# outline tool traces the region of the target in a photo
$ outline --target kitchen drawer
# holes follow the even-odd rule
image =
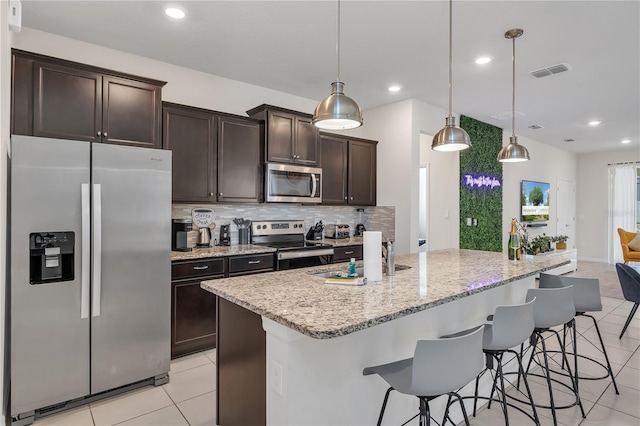
[[[345,262],[349,262],[351,258],[355,258],[357,260],[362,260],[363,256],[363,250],[362,245],[355,245],[351,246],[334,247],[333,263]]]
[[[210,277],[222,277],[224,274],[224,268],[225,258],[216,258],[214,259],[209,259],[196,261],[174,262],[172,264],[172,280],[178,280],[187,278]]]
[[[245,255],[229,257],[229,276],[234,276],[248,274],[258,272],[266,272],[274,270],[274,261],[275,257],[274,253],[268,253],[270,254]]]

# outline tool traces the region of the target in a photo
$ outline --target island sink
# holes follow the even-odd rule
[[[330,272],[315,273],[311,275],[323,278],[327,278],[335,276],[340,272],[346,273],[346,271],[328,271]],[[412,266],[398,264],[395,267],[395,271],[400,271],[412,268],[410,267]],[[365,268],[361,267],[356,268],[356,273],[360,276],[364,276],[364,269]],[[387,266],[383,265],[382,270],[383,273],[386,273],[386,267]]]

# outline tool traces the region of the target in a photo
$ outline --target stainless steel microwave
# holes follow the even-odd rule
[[[270,202],[316,203],[322,203],[322,169],[318,168],[300,166],[284,164],[266,163],[265,190],[265,201]]]

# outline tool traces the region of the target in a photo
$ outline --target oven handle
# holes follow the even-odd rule
[[[334,255],[334,248],[328,248],[326,249],[310,250],[290,251],[278,252],[277,256],[278,260],[283,260],[301,258],[320,256]]]

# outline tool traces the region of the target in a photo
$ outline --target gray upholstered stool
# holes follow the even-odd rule
[[[573,329],[574,334],[573,343],[573,353],[576,354],[575,323],[574,316],[576,311],[573,301],[573,287],[542,289],[528,289],[526,298],[527,302],[535,299],[534,312],[534,319],[535,327],[531,339],[531,345],[533,352],[524,374],[544,377],[547,383],[549,392],[549,406],[536,403],[536,407],[551,409],[554,425],[557,425],[556,409],[568,408],[578,405],[581,411],[582,417],[586,417],[579,394],[577,374],[577,358],[574,357],[574,374],[571,370],[564,347],[557,331],[553,330],[552,327],[568,325]],[[560,348],[563,362],[567,369],[571,382],[571,386],[567,386],[562,382],[551,377],[552,371],[549,367],[549,356],[544,337],[544,333],[550,333],[556,336]],[[575,402],[559,407],[554,400],[552,381],[568,387],[575,397]],[[542,368],[543,374],[530,372],[531,362],[541,353],[543,360]],[[541,351],[536,350],[539,344],[541,347]],[[526,403],[528,401],[520,401]]]
[[[368,367],[363,370],[363,375],[377,374],[390,385],[385,395],[377,424],[381,425],[382,420],[390,392],[394,389],[401,393],[416,396],[419,400],[419,413],[411,419],[419,416],[419,425],[430,425],[430,418],[429,401],[446,394],[457,399],[460,403],[466,424],[470,424],[461,398],[456,391],[473,380],[483,368],[482,346],[483,332],[484,327],[480,326],[468,334],[458,337],[446,339],[435,339],[421,340],[417,342],[413,358],[376,366]],[[448,416],[449,404],[446,405],[445,420]]]
[[[592,278],[588,278],[566,277],[542,273],[540,273],[539,288],[557,288],[573,286],[573,299],[576,312],[575,317],[587,317],[592,319],[599,341],[599,347],[584,337],[582,333],[579,334],[590,344],[599,350],[604,356],[606,365],[599,361],[581,354],[576,354],[579,358],[588,360],[601,366],[608,373],[599,377],[579,377],[580,379],[589,380],[601,380],[610,377],[617,395],[619,392],[597,321],[594,317],[588,314],[588,312],[597,312],[602,311],[602,305],[600,293],[599,280]],[[565,325],[563,332],[565,338],[567,329]],[[566,343],[563,337],[563,344],[566,348]],[[574,329],[574,334],[578,332]]]
[[[496,374],[493,378],[493,383],[488,408],[490,408],[494,392],[497,390],[500,397],[499,401],[502,405],[506,426],[509,425],[507,406],[510,406],[522,412],[530,418],[538,425],[540,424],[529,386],[523,369],[521,357],[519,353],[511,349],[521,344],[530,337],[535,327],[534,318],[534,310],[535,298],[524,304],[500,306],[496,307],[494,314],[488,318],[493,321],[485,325],[483,339],[483,350],[486,356],[486,369],[476,378],[473,415],[476,416],[477,400],[486,398],[478,395],[478,386],[480,377],[487,371],[489,371],[495,367]],[[532,409],[532,414],[525,412],[522,408],[508,403],[506,398],[505,377],[503,370],[503,358],[505,353],[512,353],[518,365],[518,377],[523,377],[528,399]]]

